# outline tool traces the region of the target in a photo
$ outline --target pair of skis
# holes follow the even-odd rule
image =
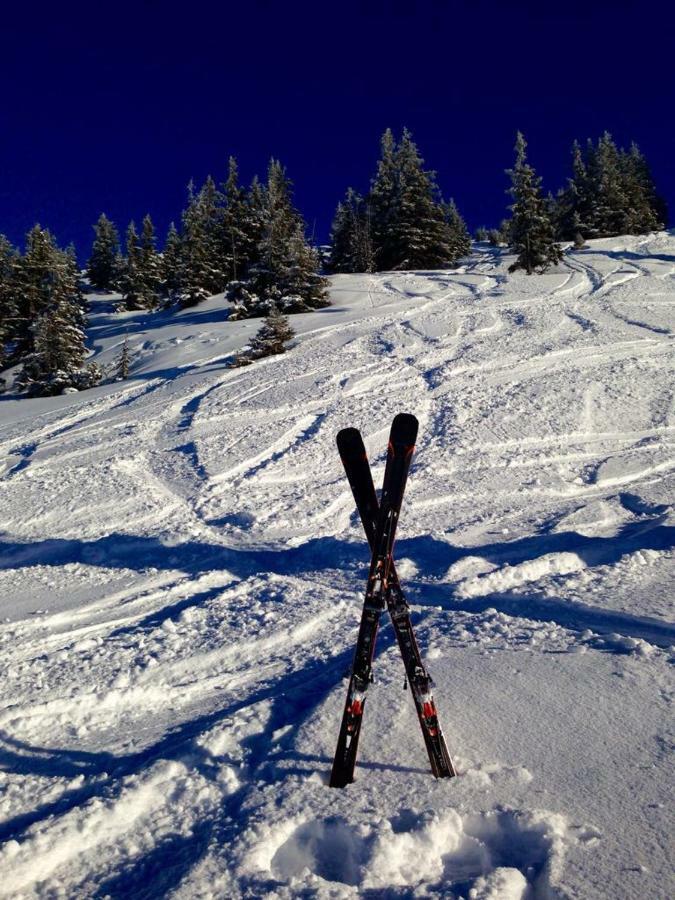
[[[372,663],[381,613],[388,608],[405,667],[406,681],[410,686],[434,777],[450,777],[456,774],[444,740],[431,690],[432,680],[423,664],[411,622],[409,608],[398,579],[393,561],[393,548],[398,519],[418,430],[417,418],[408,414],[398,414],[392,423],[382,493],[378,502],[363,440],[357,429],[350,428],[340,431],[337,437],[339,451],[372,554],[364,603],[347,695],[330,781],[330,787],[343,787],[352,782],[368,684],[372,682]]]

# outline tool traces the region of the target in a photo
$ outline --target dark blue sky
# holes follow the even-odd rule
[[[237,155],[244,180],[264,170],[271,154],[281,159],[296,185],[296,202],[321,241],[326,238],[335,205],[349,184],[366,190],[377,159],[379,137],[385,127],[409,127],[447,197],[453,195],[470,226],[496,224],[505,213],[507,178],[515,130],[523,129],[546,188],[556,189],[568,175],[570,142],[610,130],[619,142],[638,141],[650,162],[660,188],[675,213],[675,15],[672,3],[650,2],[469,2],[364,0],[360,2],[181,2],[176,13],[165,0],[138,0],[134,2],[24,4],[25,12],[3,10],[0,34],[2,83],[0,161],[0,230],[17,243],[36,220],[51,228],[63,244],[74,240],[82,256],[88,254],[92,223],[103,210],[121,226],[149,210],[162,235],[171,219],[178,219],[189,177],[225,176],[228,155]]]

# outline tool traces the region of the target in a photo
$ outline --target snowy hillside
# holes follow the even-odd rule
[[[458,271],[334,277],[331,308],[291,320],[300,335],[290,353],[235,370],[225,363],[260,323],[223,321],[222,297],[178,315],[111,314],[107,300],[95,299],[90,340],[99,363],[113,361],[127,333],[133,361],[130,381],[48,400],[0,399],[0,583],[4,623],[0,627],[0,895],[10,897],[305,897],[638,898],[675,896],[668,856],[673,775],[668,730],[675,628],[672,618],[673,568],[675,236],[595,241],[544,276],[507,275],[509,258],[485,249]],[[379,484],[390,421],[399,410],[419,416],[420,436],[401,517],[396,557],[459,778],[433,780],[389,623],[381,630],[354,785],[340,791],[327,788],[369,557],[335,447],[335,433],[349,424],[361,428]]]

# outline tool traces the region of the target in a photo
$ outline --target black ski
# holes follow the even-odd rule
[[[371,545],[372,555],[364,604],[344,711],[330,781],[331,787],[342,787],[352,782],[357,752],[367,688],[372,679],[372,662],[380,616],[385,607],[392,564],[392,554],[397,523],[418,427],[417,418],[408,414],[400,414],[395,417],[391,427],[381,500],[376,515]]]
[[[433,682],[423,663],[412,625],[409,607],[402,590],[392,560],[390,567],[386,600],[405,667],[407,681],[410,686],[433,773],[436,777],[451,777],[456,774],[441,729],[431,689]],[[339,432],[337,440],[340,454],[369,544],[373,546],[379,509],[371,472],[362,438],[357,429],[349,428]]]

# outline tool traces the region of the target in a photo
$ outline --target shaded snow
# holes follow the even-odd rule
[[[232,371],[226,361],[257,330],[258,321],[227,323],[222,296],[181,314],[111,314],[111,297],[94,297],[89,341],[95,360],[110,365],[128,334],[133,363],[129,381],[44,401],[0,397],[0,615],[0,866],[0,896],[192,897],[298,897],[637,898],[675,895],[668,855],[672,769],[667,726],[675,629],[672,619],[673,567],[675,237],[664,234],[593,242],[544,276],[508,275],[508,256],[484,250],[459,270],[335,277],[330,308],[292,319],[299,336],[289,354]],[[422,426],[395,549],[459,778],[433,781],[390,626],[380,634],[355,783],[340,792],[326,787],[366,579],[367,553],[333,441],[341,426],[360,427],[379,481],[390,420],[399,411],[415,412]]]

